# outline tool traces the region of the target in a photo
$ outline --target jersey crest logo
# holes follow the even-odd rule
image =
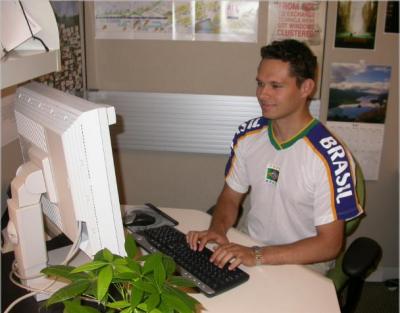
[[[265,181],[268,183],[275,185],[277,184],[279,176],[279,168],[275,166],[271,165],[267,165],[267,167],[265,173]]]

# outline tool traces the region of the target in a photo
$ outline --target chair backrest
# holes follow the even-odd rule
[[[334,268],[329,271],[326,276],[333,280],[335,287],[338,292],[343,289],[349,277],[343,272],[342,267],[344,252],[344,250],[336,259],[336,263]],[[361,168],[356,160],[354,158],[356,165],[356,192],[359,204],[364,208],[365,206],[365,182],[363,173]],[[345,223],[345,237],[347,237],[354,233],[361,221],[361,219],[364,217],[360,216]]]

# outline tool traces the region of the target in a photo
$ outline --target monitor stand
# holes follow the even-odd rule
[[[43,215],[40,203],[40,198],[42,194],[46,192],[46,188],[42,170],[31,162],[27,162],[19,168],[16,175],[11,184],[12,198],[7,201],[9,213],[9,223],[7,227],[8,236],[13,245],[14,253],[19,275],[28,279],[21,279],[22,284],[30,288],[42,289],[50,285],[54,279],[43,276],[31,278],[40,275],[40,271],[49,265],[54,265],[61,264],[67,255],[71,247],[65,247],[47,252],[43,220]],[[75,258],[71,265],[79,265],[91,260],[81,251],[80,255]],[[63,286],[67,283],[60,280],[51,285],[50,292],[54,292]],[[37,301],[45,300],[51,296],[47,293],[39,293],[35,296]]]

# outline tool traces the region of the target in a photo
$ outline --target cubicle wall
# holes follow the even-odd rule
[[[266,42],[268,7],[267,2],[261,0],[257,43],[208,42],[202,41],[122,40],[95,40],[93,2],[85,2],[87,69],[88,87],[95,90],[154,93],[254,97],[256,71],[259,60],[259,49]],[[335,62],[343,62],[356,63],[363,59],[367,64],[387,65],[392,67],[385,133],[379,179],[367,182],[367,217],[362,223],[355,236],[369,236],[377,240],[383,246],[384,254],[380,271],[376,273],[378,279],[398,275],[398,231],[399,189],[398,100],[398,34],[384,34],[386,2],[379,2],[375,49],[369,50],[334,48],[337,2],[329,2],[327,11],[324,62],[323,67],[321,97],[322,104],[320,116],[321,120],[326,120],[331,64]],[[116,159],[121,198],[124,202],[137,204],[149,201],[161,206],[184,207],[206,210],[214,203],[223,183],[223,171],[227,158],[226,154],[182,152],[160,151],[148,151],[141,149],[116,149]],[[201,106],[201,101],[195,104]]]

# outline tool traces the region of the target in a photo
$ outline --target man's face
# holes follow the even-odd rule
[[[266,59],[261,61],[256,78],[257,82],[257,87],[256,94],[264,117],[273,120],[280,120],[296,116],[296,114],[303,114],[304,110],[308,110],[307,99],[311,92],[304,86],[310,83],[313,84],[312,80],[308,80],[299,87],[296,84],[296,78],[290,75],[290,66],[288,62],[284,62],[280,60]]]

